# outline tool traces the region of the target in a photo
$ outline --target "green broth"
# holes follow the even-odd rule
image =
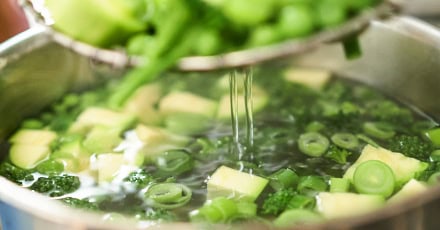
[[[187,132],[177,134],[186,138],[185,144],[166,150],[146,150],[143,164],[127,169],[121,178],[98,183],[94,163],[103,152],[89,152],[85,167],[75,173],[66,169],[69,157],[55,157],[62,145],[71,139],[80,138],[82,147],[87,146],[82,136],[90,136],[92,131],[71,135],[72,125],[83,110],[91,106],[106,106],[103,102],[110,95],[117,82],[112,82],[100,89],[94,91],[68,95],[39,116],[24,121],[21,129],[42,129],[55,131],[58,136],[50,145],[50,153],[47,157],[63,163],[65,167],[63,172],[44,171],[55,168],[49,164],[39,167],[37,162],[36,166],[26,170],[18,169],[6,169],[5,164],[11,162],[12,156],[4,162],[0,174],[27,187],[40,177],[62,174],[78,175],[83,185],[76,191],[58,196],[69,205],[105,213],[119,213],[125,216],[132,216],[142,220],[181,221],[190,221],[189,213],[203,206],[207,199],[207,181],[217,168],[224,166],[268,179],[279,170],[290,169],[296,173],[300,182],[311,179],[324,181],[325,187],[311,183],[291,187],[301,197],[313,200],[317,193],[330,190],[328,185],[331,178],[341,178],[353,162],[355,162],[367,144],[367,140],[386,149],[396,151],[402,149],[406,146],[395,144],[395,138],[403,136],[411,136],[427,148],[413,146],[414,152],[406,154],[428,164],[428,169],[418,174],[416,179],[426,180],[440,168],[436,161],[430,160],[430,152],[436,148],[423,134],[426,130],[434,128],[437,124],[426,116],[362,84],[333,76],[320,90],[312,89],[305,85],[287,81],[284,77],[288,71],[284,67],[280,69],[271,69],[255,68],[254,73],[254,101],[260,97],[268,97],[263,106],[257,106],[253,119],[253,142],[252,146],[246,144],[245,115],[239,118],[239,139],[244,151],[242,158],[236,153],[232,133],[230,118],[202,117],[185,117],[186,126],[182,128],[169,120],[157,122],[155,126]],[[157,112],[161,99],[173,92],[189,92],[209,100],[218,102],[222,96],[229,95],[228,77],[221,74],[192,74],[166,73],[157,82],[162,88],[158,100],[153,102],[151,108]],[[191,200],[183,206],[167,209],[153,207],[145,200],[144,193],[151,185],[165,183],[181,183],[192,190]],[[318,132],[330,141],[320,157],[313,157],[303,153],[297,145],[301,135],[309,132]],[[364,122],[377,122],[392,127],[393,138],[378,138],[368,133],[363,127]],[[269,220],[279,216],[264,211],[266,199],[276,192],[272,185],[267,185],[256,201],[258,215]],[[339,133],[351,134],[358,142],[348,149],[344,149],[331,141],[331,137]],[[126,125],[115,138],[120,141],[130,141],[136,134],[137,122]],[[127,173],[140,171],[156,182],[152,183],[147,180],[141,187],[132,182],[146,178],[141,176],[127,180]],[[157,158],[157,154],[179,150],[180,152],[162,156],[167,158]],[[170,169],[161,168],[163,159],[169,159]],[[67,199],[68,197],[81,198],[87,205]],[[11,176],[12,170],[22,170],[22,176]],[[317,212],[313,204],[305,208]],[[43,192],[51,196],[58,197],[57,193]],[[184,161],[179,161],[181,156],[190,156]],[[138,139],[129,143],[143,143]],[[238,87],[242,90],[240,77]],[[25,178],[29,173],[33,178]],[[117,154],[123,151],[112,150]],[[201,126],[194,129],[194,124]],[[18,145],[12,140],[12,145]]]

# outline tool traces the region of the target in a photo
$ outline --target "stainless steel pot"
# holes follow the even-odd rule
[[[353,61],[346,61],[343,56],[341,47],[335,44],[322,47],[309,54],[290,59],[297,64],[301,65],[327,68],[347,77],[375,87],[400,100],[414,105],[440,122],[440,32],[431,26],[412,18],[397,17],[384,22],[374,22],[361,39],[364,54],[360,59]],[[109,77],[120,76],[124,70],[101,65],[63,48],[51,41],[44,27],[34,27],[0,45],[0,144],[0,155],[5,155],[7,150],[6,138],[22,119],[36,113],[68,91],[86,87],[93,87],[96,83]],[[176,228],[181,229],[198,227],[181,223],[149,227],[150,223],[136,224],[128,220],[124,221],[105,222],[98,216],[69,209],[40,195],[22,188],[0,177],[0,217],[4,229],[102,229],[106,228],[129,229],[146,227],[171,229]],[[306,227],[313,229],[436,229],[440,224],[440,186],[437,186],[405,203],[389,206],[379,211],[362,217],[331,221],[321,225]],[[252,226],[257,229],[262,226]]]

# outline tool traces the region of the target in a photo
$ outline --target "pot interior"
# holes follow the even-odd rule
[[[362,57],[356,60],[347,61],[343,55],[341,44],[331,44],[320,48],[306,55],[282,61],[294,63],[301,66],[326,68],[344,77],[369,85],[402,102],[412,105],[436,121],[440,120],[440,88],[440,33],[431,27],[410,18],[394,18],[386,22],[374,22],[365,34],[361,38],[363,53]],[[69,91],[93,87],[111,77],[120,76],[125,70],[110,69],[87,59],[81,57],[74,53],[48,41],[44,29],[13,42],[0,46],[0,121],[0,132],[1,154],[4,156],[8,148],[6,141],[11,132],[15,129],[21,120],[37,113]],[[432,189],[429,197],[417,202],[421,204],[437,199],[440,194]],[[358,224],[380,219],[380,215],[371,215],[364,219],[355,220],[352,222]],[[18,206],[19,201],[6,200],[14,206]],[[333,226],[342,226],[341,222],[335,222]],[[23,44],[33,44],[31,49]],[[402,205],[401,212],[407,210]]]

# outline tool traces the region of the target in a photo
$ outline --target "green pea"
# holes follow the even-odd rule
[[[335,3],[335,0],[324,0],[318,5],[316,10],[317,14],[317,18],[320,25],[324,28],[334,27],[339,25],[345,21],[347,17],[347,12],[345,6],[346,5]]]
[[[315,29],[313,13],[310,7],[303,5],[298,5],[292,6],[290,5],[282,8],[278,20],[278,28],[283,37],[288,38],[293,38],[302,37],[307,35],[311,33]]]
[[[273,14],[277,5],[277,1],[273,0],[225,0],[222,9],[225,16],[233,22],[239,25],[250,26],[254,26],[268,20]]]

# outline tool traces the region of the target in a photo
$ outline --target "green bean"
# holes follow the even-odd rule
[[[342,44],[343,44],[344,52],[346,58],[350,60],[355,59],[361,56],[362,55],[362,51],[360,43],[358,37],[355,35],[345,39]]]

